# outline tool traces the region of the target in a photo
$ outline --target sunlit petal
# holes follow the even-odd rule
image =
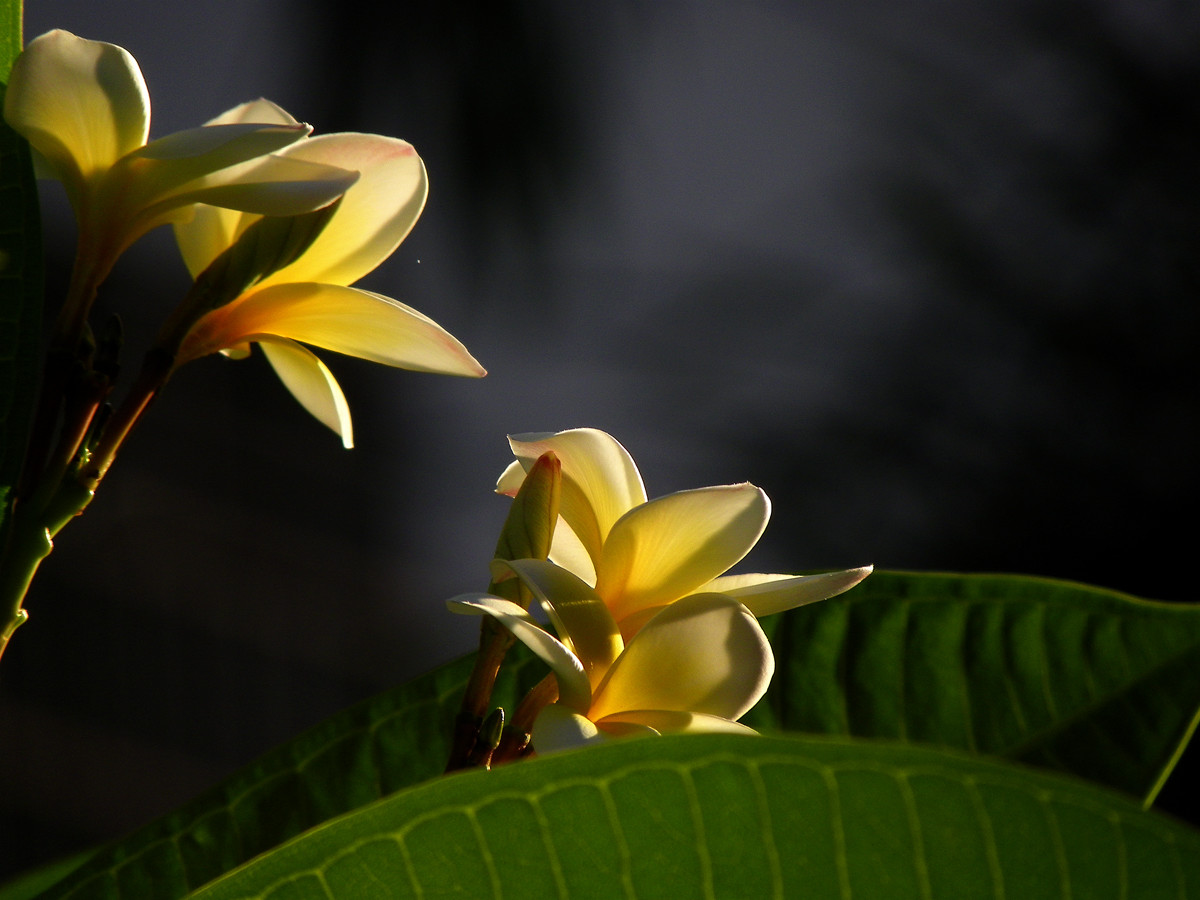
[[[479,377],[486,373],[459,341],[423,314],[397,301],[359,289],[323,284],[284,284],[267,287],[206,315],[193,328],[180,351],[181,360],[217,351],[230,344],[272,335],[376,362],[411,370]]]
[[[285,340],[271,339],[261,341],[260,346],[271,365],[286,387],[311,414],[341,437],[344,447],[353,448],[353,432],[348,404],[332,372],[313,354],[301,345]]]
[[[719,577],[698,590],[713,591],[733,597],[747,606],[756,617],[766,616],[830,598],[849,590],[868,576],[873,570],[872,565],[841,571],[802,576],[748,574]]]
[[[14,64],[6,91],[4,113],[6,121],[29,141],[64,182],[74,203],[79,204],[85,182],[105,172],[117,159],[144,144],[149,130],[150,110],[146,86],[137,63],[127,51],[115,45],[82,39],[68,32],[56,29],[32,40]]]
[[[590,705],[591,691],[582,663],[568,647],[541,628],[528,612],[515,603],[484,594],[464,594],[446,601],[448,607],[452,612],[490,615],[502,624],[552,669],[558,682],[560,702],[574,710],[586,714]]]
[[[513,435],[509,445],[526,470],[543,452],[554,451],[562,463],[563,481],[561,515],[587,551],[594,564],[598,565],[602,545],[614,523],[632,508],[646,501],[645,489],[635,464],[625,448],[609,435],[596,429],[584,428],[560,432]]]
[[[774,660],[767,638],[750,612],[739,602],[720,594],[690,595],[664,608],[634,636],[595,693],[589,716],[595,721],[630,710],[671,710],[709,714],[734,721],[751,708],[766,690],[774,670]]]
[[[293,263],[270,276],[264,283],[301,282],[308,281],[350,285],[375,268],[391,254],[415,224],[425,204],[428,188],[424,165],[412,146],[404,141],[379,135],[350,133],[318,136],[289,147],[283,154],[287,159],[330,166],[360,172],[360,179],[346,194],[336,213],[309,250]]]
[[[628,710],[600,719],[595,724],[602,731],[612,732],[616,725],[648,728],[657,733],[723,733],[756,734],[755,730],[737,722],[722,717],[678,710]]]
[[[763,534],[771,509],[765,492],[749,483],[712,487],[669,494],[634,508],[614,525],[605,544],[597,571],[596,590],[608,603],[618,621],[644,608],[668,603],[696,589],[741,560]]]
[[[175,236],[185,263],[193,277],[199,274],[222,252],[230,247],[247,227],[259,218],[257,214],[203,204],[192,206],[193,216],[175,222]],[[301,124],[281,107],[263,98],[237,105],[209,121],[205,125],[258,124],[296,126]]]
[[[581,659],[593,689],[624,648],[617,625],[603,601],[592,588],[569,572],[547,561],[533,559],[511,560],[494,560],[493,569],[501,568],[511,570],[526,585],[546,610],[563,640]]]
[[[249,123],[288,125],[297,125],[301,123],[275,103],[264,98],[257,99],[240,104],[209,120],[206,125]]]

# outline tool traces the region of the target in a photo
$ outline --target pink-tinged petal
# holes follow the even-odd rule
[[[676,710],[634,710],[622,712],[602,719],[595,723],[599,730],[611,733],[616,725],[627,728],[638,727],[652,730],[656,733],[722,733],[757,734],[755,730],[742,724],[722,717]]]
[[[841,571],[802,576],[745,574],[719,577],[699,590],[722,593],[737,599],[749,608],[756,617],[770,615],[833,597],[853,588],[873,571],[872,565]]]
[[[510,436],[510,446],[526,470],[543,452],[554,451],[562,463],[563,485],[560,510],[563,519],[587,551],[594,565],[598,565],[602,546],[610,530],[618,519],[632,508],[646,501],[645,489],[635,464],[627,451],[611,436],[597,429],[583,428],[555,433],[535,433]]]
[[[589,715],[595,721],[633,710],[669,710],[707,714],[735,721],[755,704],[766,690],[774,670],[774,660],[768,640],[752,614],[739,602],[720,594],[690,595],[664,608],[634,636],[595,693]]]
[[[411,370],[478,377],[487,374],[459,341],[423,314],[390,298],[353,288],[319,284],[279,284],[256,291],[203,317],[193,328],[179,351],[180,361],[211,353],[236,343],[276,336],[387,365]]]
[[[515,603],[485,594],[464,594],[447,601],[447,607],[453,612],[465,614],[489,615],[496,619],[535,654],[550,666],[558,682],[560,703],[580,713],[586,713],[590,704],[591,690],[582,663],[568,647],[541,628],[528,612]]]
[[[295,398],[316,418],[340,436],[346,449],[353,448],[353,432],[348,404],[332,372],[312,353],[300,345],[290,341],[272,339],[261,341],[259,345],[278,376]]]
[[[596,589],[608,604],[619,621],[643,609],[671,602],[687,594],[733,566],[745,556],[763,533],[770,515],[770,504],[765,492],[749,483],[705,488],[668,494],[633,509],[614,525],[604,545],[597,571]]]
[[[56,29],[33,40],[18,57],[11,71],[4,102],[5,121],[29,141],[66,185],[77,212],[86,189],[85,183],[103,174],[117,159],[146,143],[150,114],[148,91],[137,63],[127,51],[115,45],[82,39],[68,32]]]
[[[604,603],[591,587],[569,572],[548,561],[532,559],[518,560],[495,560],[492,565],[493,571],[508,570],[515,574],[529,589],[546,610],[564,643],[579,657],[588,675],[590,684],[594,688],[624,648],[618,627]]]
[[[264,283],[302,282],[306,281],[350,285],[374,269],[391,254],[415,224],[425,204],[428,186],[424,165],[412,146],[404,141],[377,135],[348,133],[318,136],[289,147],[283,154],[288,159],[360,172],[360,180],[347,191],[336,213],[308,251],[291,265],[270,276]]]

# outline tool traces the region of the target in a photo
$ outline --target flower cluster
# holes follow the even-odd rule
[[[770,516],[770,503],[763,490],[747,483],[682,491],[649,500],[633,459],[613,437],[596,429],[578,429],[552,434],[531,434],[509,438],[516,459],[498,480],[497,492],[514,495],[538,460],[551,453],[561,466],[561,503],[548,559],[495,560],[493,580],[516,579],[546,612],[558,636],[548,633],[520,603],[491,594],[461,595],[448,602],[452,611],[489,615],[501,623],[550,666],[557,681],[559,699],[540,710],[533,725],[532,746],[541,753],[581,745],[608,737],[636,733],[749,730],[736,721],[763,696],[774,670],[774,655],[756,618],[825,599],[849,590],[871,572],[871,566],[815,575],[726,574],[758,542]]]
[[[150,99],[138,64],[125,49],[55,30],[32,40],[14,64],[4,101],[4,118],[31,145],[41,172],[62,181],[78,222],[76,262],[55,339],[70,354],[80,343],[95,292],[123,251],[151,228],[171,223],[184,261],[205,295],[186,304],[182,328],[176,316],[163,349],[173,356],[173,368],[212,352],[242,358],[256,342],[292,394],[315,416],[352,445],[351,423],[345,398],[328,368],[304,344],[407,369],[478,377],[486,373],[455,338],[423,314],[390,298],[349,286],[387,259],[414,225],[428,195],[425,168],[411,144],[390,137],[352,133],[310,137],[312,129],[265,100],[243,104],[201,126],[149,141]],[[265,218],[301,218],[323,208],[330,212],[299,246],[285,228],[268,244],[251,226]],[[253,259],[258,268],[228,264],[234,252]],[[220,260],[225,279],[200,277]]]

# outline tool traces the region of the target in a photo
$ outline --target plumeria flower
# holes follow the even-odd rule
[[[331,371],[302,343],[409,370],[478,377],[487,373],[458,340],[422,313],[389,297],[349,286],[388,258],[417,221],[428,193],[424,165],[410,143],[373,134],[326,134],[294,143],[279,154],[284,161],[349,169],[361,173],[315,241],[297,259],[249,286],[238,297],[199,318],[176,352],[177,365],[216,352],[235,358],[247,356],[250,343],[257,343],[286,386],[315,417],[339,434],[347,448],[354,444],[347,402]],[[190,220],[175,224],[176,240],[189,270],[197,276],[261,216],[202,204]],[[296,121],[280,108],[263,100],[235,107],[209,124],[271,123],[283,128]]]
[[[541,627],[528,611],[510,601],[483,594],[463,595],[447,602],[452,611],[490,615],[499,621],[551,667],[558,684],[559,700],[544,707],[534,718],[532,748],[543,754],[626,735],[672,732],[754,732],[736,721],[764,695],[774,671],[774,660],[768,640],[749,609],[727,595],[711,593],[692,594],[659,611],[627,643],[622,639],[619,627],[606,606],[587,585],[565,570],[557,569],[551,594],[534,593],[555,624],[559,639]]]
[[[57,29],[32,40],[13,65],[4,100],[4,116],[9,125],[31,143],[41,172],[62,181],[78,222],[78,248],[68,315],[78,326],[86,316],[91,296],[122,252],[149,229],[190,215],[191,205],[200,201],[266,215],[293,215],[321,208],[343,193],[358,177],[355,172],[309,161],[268,155],[305,137],[312,129],[299,123],[244,123],[184,130],[148,143],[150,104],[145,82],[134,58],[120,46],[83,39]]]
[[[588,584],[613,615],[626,637],[636,633],[652,616],[679,599],[697,593],[720,593],[740,601],[756,616],[768,615],[831,597],[852,588],[872,571],[870,566],[816,575],[724,574],[747,554],[763,533],[770,515],[770,501],[761,489],[749,483],[685,490],[648,501],[640,474],[626,449],[607,433],[588,428],[509,437],[516,458],[496,484],[498,493],[513,495],[540,454],[553,451],[562,463],[561,516],[548,561],[525,560],[514,564],[514,571],[529,588],[545,593],[555,565],[566,568]]]

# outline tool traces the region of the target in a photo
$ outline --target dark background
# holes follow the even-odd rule
[[[811,2],[400,3],[196,0],[167,9],[157,0],[32,2],[26,13],[27,38],[56,26],[127,47],[141,63],[152,93],[154,137],[202,122],[232,105],[264,94],[321,131],[373,131],[411,139],[429,166],[432,190],[426,214],[395,256],[362,284],[417,306],[457,335],[491,372],[483,382],[416,375],[323,354],[342,382],[354,414],[359,447],[348,452],[289,397],[262,361],[201,360],[179,373],[124,452],[87,515],[64,531],[27,601],[31,617],[4,656],[0,695],[0,875],[123,832],[177,805],[276,743],[354,702],[468,650],[475,628],[443,611],[444,598],[481,587],[506,503],[489,493],[508,456],[505,433],[593,425],[615,434],[638,460],[650,493],[751,479],[772,496],[775,517],[749,563],[765,572],[853,566],[1030,573],[1076,579],[1161,600],[1191,600],[1197,482],[1197,239],[1200,234],[1200,5],[1142,0],[815,0]],[[167,232],[147,237],[114,272],[97,311],[121,310],[135,355],[188,283]],[[59,186],[46,185],[51,299],[58,298],[72,249],[72,224]],[[1180,811],[1188,797],[1169,785],[1166,806]]]

